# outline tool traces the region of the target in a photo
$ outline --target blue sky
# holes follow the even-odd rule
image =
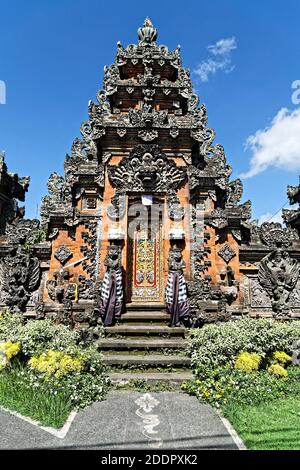
[[[80,135],[79,126],[87,117],[87,104],[89,99],[95,99],[96,91],[102,87],[103,66],[113,62],[118,39],[125,45],[137,41],[137,29],[143,22],[145,16],[149,16],[159,31],[158,42],[173,49],[180,43],[184,65],[190,68],[200,100],[206,104],[209,119],[208,124],[216,130],[216,142],[224,145],[228,160],[233,167],[233,177],[249,173],[244,182],[244,199],[253,199],[253,217],[271,216],[286,202],[286,184],[297,184],[300,167],[300,106],[292,102],[292,83],[300,78],[299,64],[300,50],[299,24],[300,0],[254,0],[247,2],[240,0],[188,0],[184,2],[157,0],[149,2],[138,1],[54,0],[49,1],[35,0],[22,1],[11,0],[1,4],[0,79],[6,83],[6,104],[0,104],[0,149],[6,151],[6,160],[10,171],[31,176],[31,184],[26,200],[26,216],[35,218],[41,197],[47,192],[46,183],[51,171],[62,172],[63,160],[75,137]],[[205,82],[199,73],[204,63],[216,61],[220,64],[225,58],[225,65],[217,65],[215,73],[209,73]],[[217,54],[215,44],[232,38],[234,46],[226,52]],[[248,138],[249,145],[246,151],[244,146]]]

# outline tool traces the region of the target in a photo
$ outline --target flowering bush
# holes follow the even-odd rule
[[[17,375],[19,386],[24,386],[26,390],[46,390],[52,396],[58,395],[65,396],[67,401],[71,403],[73,407],[78,408],[86,406],[97,400],[102,400],[105,396],[108,386],[107,370],[98,351],[92,346],[88,347],[81,342],[81,336],[77,331],[71,330],[66,326],[54,324],[51,320],[32,320],[24,324],[22,315],[4,312],[0,313],[0,341],[5,341],[0,349],[4,349],[2,363],[6,365],[9,359],[20,352],[22,361],[14,371]]]
[[[300,367],[292,367],[286,368],[291,361],[290,355],[293,342],[300,338],[300,322],[282,322],[271,319],[255,319],[245,318],[240,320],[226,323],[205,325],[201,328],[193,329],[190,334],[188,349],[195,378],[184,385],[184,389],[190,393],[194,394],[203,401],[219,406],[235,402],[242,404],[254,404],[282,397],[289,393],[298,394],[300,390]],[[287,376],[288,380],[278,380]]]
[[[290,356],[283,351],[275,351],[275,352],[271,354],[270,359],[269,359],[271,364],[280,364],[283,366],[284,366],[291,362],[292,360],[291,356]]]
[[[103,400],[108,389],[109,381],[106,375],[107,370],[101,359],[101,357],[95,349],[91,348],[84,350],[77,350],[77,356],[67,355],[61,352],[54,351],[50,351],[37,357],[33,357],[29,362],[30,369],[21,375],[28,388],[38,388],[46,382],[49,387],[49,393],[52,394],[62,393],[69,397],[70,401],[75,408],[85,407],[95,401]]]
[[[300,339],[300,323],[296,321],[294,322],[281,322],[277,320],[269,319],[255,319],[245,318],[240,320],[217,324],[207,324],[202,327],[191,330],[188,348],[188,352],[192,360],[192,366],[195,368],[205,365],[213,367],[228,363],[233,363],[236,357],[241,351],[259,354],[263,359],[275,351],[284,351],[288,354],[292,352],[292,344],[295,340]]]
[[[235,403],[243,405],[254,405],[276,399],[283,398],[289,395],[298,395],[300,391],[300,367],[290,367],[288,380],[278,380],[278,375],[271,374],[264,370],[251,374],[229,367],[221,367],[214,369],[202,369],[202,373],[194,379],[183,384],[183,389],[189,393],[197,396],[201,401],[209,403],[217,407]],[[288,372],[284,368],[283,372]]]
[[[21,345],[18,343],[12,343],[11,341],[8,341],[0,343],[0,370],[8,365],[9,365],[11,359],[19,353],[21,349]]]
[[[286,369],[281,365],[277,363],[278,364],[273,364],[268,368],[268,372],[273,375],[279,378],[286,377],[288,377],[288,373]]]
[[[82,362],[77,358],[59,351],[51,350],[38,356],[34,356],[30,359],[28,363],[30,367],[40,373],[46,379],[53,377],[59,379],[73,372],[80,372],[83,367]]]
[[[258,354],[254,353],[243,352],[239,353],[236,359],[234,364],[234,368],[249,373],[253,371],[257,371],[261,360],[261,358]]]

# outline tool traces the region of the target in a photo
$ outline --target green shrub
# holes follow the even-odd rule
[[[18,336],[20,331],[23,327],[23,318],[22,314],[18,313],[13,314],[8,311],[2,311],[0,314],[0,341],[7,341],[18,342]]]
[[[254,319],[246,318],[236,321],[231,321],[227,323],[215,324],[209,324],[199,328],[191,330],[188,348],[188,352],[191,357],[193,369],[206,365],[215,367],[229,363],[233,364],[236,356],[241,352],[258,353],[263,359],[270,355],[276,351],[284,351],[291,354],[292,342],[300,338],[300,323],[296,321],[292,322],[281,322],[277,320],[269,319]]]
[[[17,341],[21,343],[23,353],[28,356],[38,355],[48,350],[67,351],[71,351],[79,345],[80,338],[79,333],[64,325],[58,324],[54,324],[49,318],[44,320],[31,320],[19,329]]]
[[[56,324],[51,319],[39,320],[31,320],[24,324],[22,314],[6,312],[0,313],[0,341],[10,341],[22,344],[22,352],[27,356],[38,355],[50,349],[57,350],[71,350],[77,347],[80,341],[80,337],[79,333],[64,325]]]

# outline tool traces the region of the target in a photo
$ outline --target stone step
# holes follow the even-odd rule
[[[124,350],[130,350],[165,349],[185,349],[187,345],[187,342],[180,338],[170,339],[146,339],[142,340],[138,339],[116,339],[99,339],[98,344],[99,349]]]
[[[177,373],[169,372],[154,372],[150,373],[144,372],[128,372],[122,373],[114,372],[109,374],[109,377],[112,382],[125,385],[131,381],[140,381],[162,383],[176,384],[180,384],[185,381],[192,379],[193,376],[191,372],[175,372]]]
[[[151,335],[160,336],[160,335],[173,336],[184,336],[185,332],[186,331],[184,327],[170,327],[166,326],[144,325],[115,325],[117,326],[105,327],[105,333],[108,335],[127,335],[132,336],[136,335],[143,336],[147,337]]]
[[[112,366],[133,367],[145,366],[150,367],[152,366],[157,367],[163,366],[174,367],[188,367],[190,364],[190,358],[186,356],[157,355],[153,354],[139,355],[125,355],[103,355],[103,362],[108,365]]]
[[[147,302],[149,303],[127,303],[126,306],[126,311],[128,312],[133,310],[140,311],[159,311],[163,310],[166,311],[166,307],[165,303],[151,303]]]
[[[123,323],[124,322],[134,322],[138,321],[149,322],[157,322],[166,321],[166,322],[170,321],[170,316],[168,313],[161,311],[145,311],[133,310],[135,311],[130,311],[121,315],[120,321]]]

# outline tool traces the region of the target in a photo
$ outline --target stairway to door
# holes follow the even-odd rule
[[[169,327],[170,316],[167,312],[164,304],[136,304],[132,303],[127,305],[126,311],[116,326],[105,327],[105,337],[99,341],[99,347],[104,356],[103,361],[110,366],[110,379],[114,382],[125,383],[132,380],[144,380],[148,382],[162,382],[174,384],[178,384],[192,377],[190,370],[190,359],[185,355],[186,341],[186,329],[182,327]]]

